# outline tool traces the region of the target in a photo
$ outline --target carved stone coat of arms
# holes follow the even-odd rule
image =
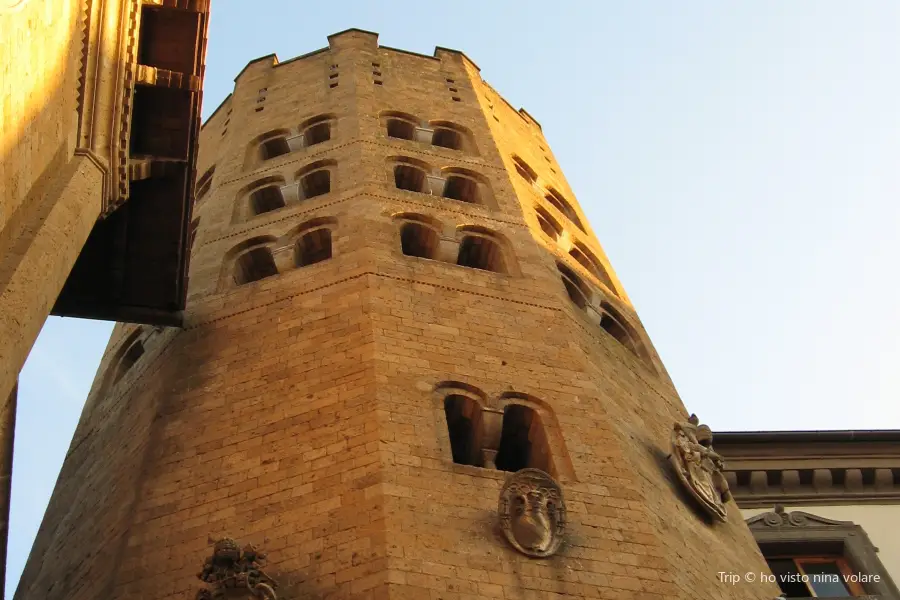
[[[566,520],[566,511],[560,486],[551,476],[541,470],[533,468],[526,468],[516,472],[507,480],[500,493],[498,509],[501,527],[506,538],[515,549],[529,556],[541,558],[551,556],[559,549]]]
[[[687,423],[675,423],[671,438],[672,450],[670,459],[681,482],[690,493],[711,516],[720,521],[726,521],[727,515],[726,501],[731,497],[724,474],[724,459],[712,449],[712,433],[708,426],[699,424],[699,419],[692,414]]]

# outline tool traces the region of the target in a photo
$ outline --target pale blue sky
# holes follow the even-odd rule
[[[900,5],[895,1],[594,2],[354,2],[331,0],[315,10],[295,0],[214,1],[203,114],[208,115],[231,90],[234,77],[249,60],[275,51],[282,60],[326,46],[327,35],[353,26],[377,32],[382,44],[428,54],[438,45],[463,50],[482,68],[482,75],[513,104],[535,115],[687,405],[715,430],[780,429],[900,428],[900,285],[897,281],[900,233]],[[107,323],[50,319],[21,375],[9,550],[8,591],[18,580],[111,328]]]

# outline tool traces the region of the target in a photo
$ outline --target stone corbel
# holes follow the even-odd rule
[[[432,144],[434,129],[420,126],[415,128],[415,139],[417,142],[424,143],[430,145]]]
[[[483,408],[481,416],[482,420],[482,452],[483,464],[485,468],[496,469],[496,457],[499,447],[502,433],[503,411],[490,408]]]
[[[294,182],[280,187],[281,194],[286,206],[290,205],[297,202],[301,199],[300,188],[300,182]]]
[[[430,175],[427,175],[426,189],[426,193],[437,196],[443,196],[446,181],[443,177]]]

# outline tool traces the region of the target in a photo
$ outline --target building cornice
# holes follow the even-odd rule
[[[742,508],[766,507],[774,504],[885,504],[900,503],[900,430],[860,430],[844,431],[723,432],[715,434],[715,449],[726,459],[726,479],[736,500]]]

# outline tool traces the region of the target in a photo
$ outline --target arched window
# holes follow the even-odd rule
[[[263,161],[271,159],[289,153],[290,149],[287,140],[282,136],[278,136],[261,142],[259,149],[260,160]]]
[[[295,249],[295,262],[296,266],[301,267],[317,263],[332,258],[332,241],[330,228],[325,227],[306,232],[298,240]]]
[[[213,165],[198,179],[195,187],[196,191],[195,196],[195,202],[197,202],[209,191],[215,170],[215,165]]]
[[[429,259],[433,258],[436,252],[439,241],[439,237],[436,231],[429,227],[421,223],[413,222],[405,222],[400,229],[401,245],[402,251],[405,255]]]
[[[546,210],[539,206],[535,206],[535,210],[538,222],[543,232],[554,241],[557,241],[563,233],[563,228]]]
[[[331,139],[331,134],[332,124],[334,117],[330,115],[320,115],[304,122],[300,127],[304,137],[304,146],[312,146],[327,141]]]
[[[298,196],[302,199],[308,199],[329,193],[333,190],[331,174],[337,164],[334,160],[328,159],[316,161],[306,165],[296,173],[295,177],[299,182]]]
[[[285,207],[285,202],[280,187],[275,184],[271,184],[253,191],[250,195],[250,202],[252,211],[254,215],[259,215]]]
[[[507,273],[507,267],[500,244],[495,240],[479,235],[466,235],[460,244],[457,265],[500,273]]]
[[[591,295],[590,290],[578,276],[569,268],[561,263],[557,263],[557,268],[570,300],[581,309],[585,310],[589,302]]]
[[[504,411],[502,430],[499,447],[496,458],[496,466],[498,470],[513,472],[526,468],[537,468],[547,472],[551,472],[549,447],[539,415],[533,408],[519,404],[508,404]]]
[[[578,227],[581,231],[585,230],[574,209],[562,196],[558,191],[553,188],[548,188],[548,191],[544,198],[570,221]]]
[[[141,340],[135,340],[128,348],[123,355],[116,369],[115,375],[113,380],[113,384],[117,383],[136,363],[145,352],[144,346]]]
[[[326,194],[330,192],[331,188],[330,171],[327,169],[322,169],[308,174],[302,177],[300,181],[302,193],[304,199]]]
[[[446,180],[443,192],[443,196],[447,198],[470,203],[481,204],[481,196],[478,181],[464,175],[456,174],[450,174]]]
[[[523,160],[517,156],[512,157],[517,173],[530,184],[534,184],[537,179],[537,173]]]
[[[625,323],[624,318],[609,304],[604,301],[601,305],[602,315],[600,323],[600,327],[609,334],[621,344],[633,352],[637,353],[637,345]]]
[[[236,285],[241,285],[272,276],[277,274],[277,269],[271,252],[268,247],[257,247],[249,250],[239,256],[235,262],[233,273],[233,280]]]
[[[189,252],[193,248],[199,228],[200,219],[197,218],[192,221],[190,228],[189,237],[189,246],[188,244]]]
[[[483,465],[481,447],[481,408],[475,400],[462,395],[451,394],[444,399],[444,409],[451,445],[452,456],[455,463],[480,467]]]
[[[573,258],[600,281],[608,290],[614,293],[615,289],[609,276],[605,269],[597,258],[583,245],[579,243],[575,243],[570,253]]]
[[[386,128],[388,137],[409,140],[414,140],[417,123],[414,117],[407,115],[402,115],[399,113],[391,113],[386,122]]]
[[[435,127],[432,142],[433,145],[446,148],[458,150],[462,150],[463,144],[462,135],[458,132],[448,128],[440,127]]]
[[[410,164],[397,164],[394,168],[394,177],[395,185],[398,189],[419,192],[425,191],[426,173],[422,169]]]

